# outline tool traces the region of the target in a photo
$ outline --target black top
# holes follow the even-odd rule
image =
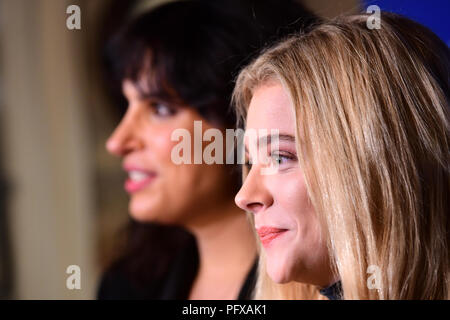
[[[342,294],[342,286],[340,281],[337,282],[333,284],[328,287],[324,288],[319,291],[320,293],[321,294],[327,297],[328,299],[333,300],[341,300]]]
[[[187,300],[198,270],[198,257],[197,248],[190,245],[188,247],[179,251],[176,255],[169,269],[162,278],[149,284],[143,285],[134,281],[132,277],[124,269],[117,265],[112,267],[103,274],[97,294],[97,299],[102,300]],[[249,271],[239,293],[238,300],[249,300],[255,284],[257,264],[257,258]]]

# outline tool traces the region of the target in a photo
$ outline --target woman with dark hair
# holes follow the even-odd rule
[[[243,212],[234,205],[234,196],[240,184],[240,173],[234,165],[212,164],[175,164],[172,158],[172,149],[178,142],[171,139],[173,131],[182,128],[194,136],[196,121],[201,122],[201,137],[206,130],[213,128],[221,130],[234,127],[235,117],[229,109],[234,78],[242,65],[258,53],[258,49],[283,36],[307,27],[317,18],[292,1],[213,1],[184,1],[165,4],[135,19],[112,40],[108,50],[109,67],[128,103],[124,116],[107,143],[108,152],[123,158],[123,167],[130,175],[124,186],[130,195],[129,211],[132,217],[128,246],[124,254],[104,275],[99,292],[99,299],[245,299],[250,297],[256,265],[257,252],[252,231]],[[190,237],[174,226],[186,229],[195,237]]]

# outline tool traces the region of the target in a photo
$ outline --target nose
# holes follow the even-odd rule
[[[110,153],[117,156],[123,156],[134,150],[142,148],[143,143],[136,131],[136,127],[131,122],[132,119],[127,119],[125,114],[125,116],[108,139],[106,143],[106,148],[108,151]]]
[[[264,177],[260,173],[255,166],[250,171],[245,180],[241,188],[235,197],[235,203],[242,209],[256,214],[271,206],[273,202],[273,198],[271,194],[267,189],[262,181]]]

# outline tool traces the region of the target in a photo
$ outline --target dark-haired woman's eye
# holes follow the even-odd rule
[[[176,109],[172,107],[165,103],[161,102],[154,102],[156,103],[152,103],[151,106],[155,115],[159,117],[169,117],[175,114],[176,113]]]

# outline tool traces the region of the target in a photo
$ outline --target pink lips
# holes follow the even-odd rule
[[[129,165],[123,165],[124,169],[128,172],[133,171],[138,171],[148,175],[147,178],[143,179],[139,181],[135,181],[129,178],[127,178],[124,184],[124,186],[125,190],[129,193],[134,193],[144,188],[150,184],[156,177],[157,176],[155,172],[148,171],[144,169],[139,168],[135,166]]]
[[[124,186],[127,192],[129,193],[133,193],[138,191],[146,187],[155,177],[156,176],[150,175],[149,177],[145,179],[138,182],[136,182],[128,178],[125,182]]]
[[[288,230],[286,229],[282,229],[273,227],[269,227],[263,226],[265,227],[261,227],[256,230],[259,236],[261,242],[264,247],[266,247],[275,239],[283,234]]]

